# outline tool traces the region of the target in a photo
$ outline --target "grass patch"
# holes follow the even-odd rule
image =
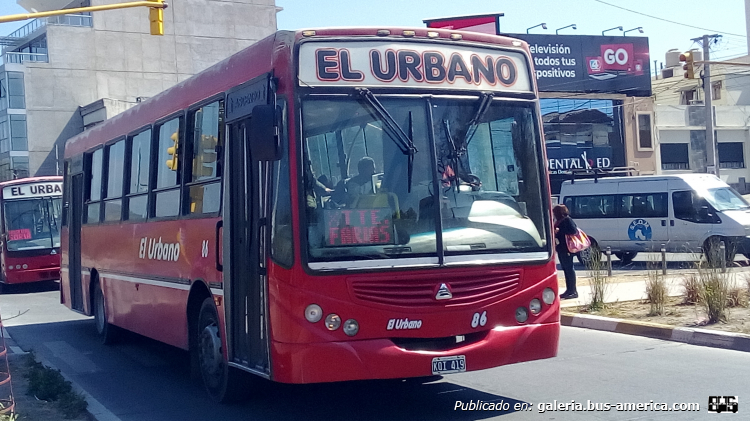
[[[28,370],[26,377],[29,384],[27,393],[32,396],[38,399],[50,402],[56,402],[58,408],[65,418],[74,418],[80,416],[87,408],[87,402],[81,394],[73,391],[71,382],[67,381],[62,375],[59,370],[51,369],[36,361],[32,354],[28,354],[26,363]]]

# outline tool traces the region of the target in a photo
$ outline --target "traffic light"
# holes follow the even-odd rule
[[[685,70],[684,77],[688,79],[695,79],[694,61],[694,57],[692,52],[685,52],[679,56],[680,62],[684,62],[683,69]]]
[[[160,7],[149,7],[150,31],[151,35],[163,35],[163,18],[164,4],[163,0],[149,0],[155,3],[158,3]]]
[[[173,146],[167,147],[167,154],[171,156],[166,162],[167,167],[173,171],[177,171],[178,165],[178,157],[179,137],[178,133],[179,129],[178,129],[169,137],[173,142]]]
[[[194,181],[199,178],[206,177],[213,177],[218,174],[215,174],[217,157],[217,147],[218,141],[216,136],[203,134],[205,135],[201,135],[200,146],[199,144],[200,150],[195,154],[197,159],[194,159]]]

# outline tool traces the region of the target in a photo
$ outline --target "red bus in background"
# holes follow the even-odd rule
[[[360,28],[277,32],[210,68],[68,141],[65,151],[65,203],[62,236],[62,302],[75,311],[94,316],[96,328],[106,343],[115,339],[118,329],[127,329],[189,351],[210,395],[220,401],[232,399],[245,390],[237,377],[245,371],[278,382],[305,383],[430,376],[476,370],[556,356],[560,326],[556,271],[552,250],[549,195],[537,93],[527,44],[494,35],[431,29]]]
[[[63,178],[56,176],[27,178],[0,182],[0,215],[2,215],[0,233],[0,261],[1,267],[0,288],[15,284],[56,280],[60,280],[60,232],[62,189]]]

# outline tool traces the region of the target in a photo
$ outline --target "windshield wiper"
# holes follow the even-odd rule
[[[466,133],[464,137],[463,148],[466,148],[473,137],[478,127],[479,122],[490,107],[493,97],[493,93],[481,93],[480,101],[479,106],[471,121],[469,123]]]
[[[413,142],[411,136],[406,134],[388,111],[369,89],[365,88],[357,88],[358,96],[366,101],[376,113],[383,121],[386,127],[395,137],[393,138],[396,144],[403,154],[408,155],[408,191],[411,192],[413,169],[413,162],[414,156],[418,151]],[[409,129],[412,136],[413,128],[412,114],[409,112]]]

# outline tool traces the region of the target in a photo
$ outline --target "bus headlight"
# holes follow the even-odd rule
[[[28,265],[27,264],[23,264],[22,267],[24,269],[28,269]]]
[[[314,323],[318,322],[322,317],[322,313],[323,315],[322,309],[319,305],[315,304],[309,304],[305,310],[305,317],[309,322]]]
[[[353,319],[348,319],[344,324],[343,330],[345,334],[349,336],[353,336],[357,334],[359,329],[358,323],[357,321]]]
[[[550,288],[545,288],[543,292],[543,300],[546,304],[550,305],[554,302],[556,295],[554,291]]]
[[[332,331],[337,329],[339,328],[341,324],[341,317],[335,314],[330,314],[326,317],[325,322],[325,324],[328,329]]]
[[[520,307],[516,309],[515,316],[516,319],[519,323],[523,323],[527,321],[529,316],[527,311],[525,307]]]
[[[529,305],[529,309],[531,313],[535,315],[540,313],[542,308],[542,305],[540,300],[535,298],[531,300]]]

